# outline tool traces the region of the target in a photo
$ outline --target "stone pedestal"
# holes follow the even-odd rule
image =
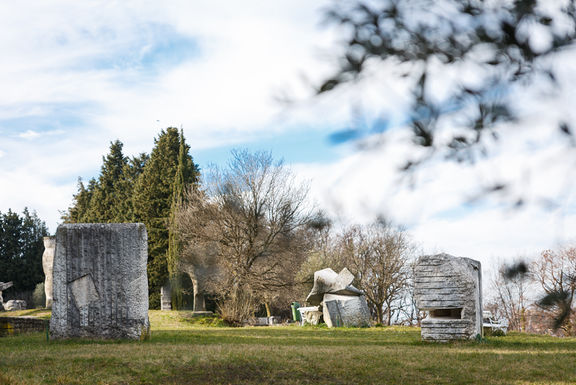
[[[480,262],[471,259],[454,257],[447,254],[424,256],[417,261],[414,275],[416,304],[419,309],[427,312],[427,318],[421,322],[421,335],[423,340],[444,342],[452,340],[471,339],[482,335],[482,307],[481,266]]]
[[[149,336],[147,262],[147,233],[144,224],[64,224],[59,227],[56,234],[56,244],[53,268],[53,293],[52,316],[50,323],[50,338],[55,339],[76,337],[121,339],[144,339]]]
[[[172,310],[171,286],[172,285],[169,284],[171,283],[167,283],[161,287],[161,310]]]
[[[44,237],[43,240],[45,249],[42,257],[42,261],[43,269],[45,276],[45,281],[44,285],[46,301],[44,306],[48,309],[52,309],[53,295],[53,267],[56,239],[55,237]]]

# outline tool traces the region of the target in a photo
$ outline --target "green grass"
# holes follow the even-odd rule
[[[203,321],[191,318],[189,313],[151,311],[152,340],[144,342],[92,341],[76,340],[48,342],[42,333],[0,339],[0,384],[264,384],[277,384],[576,384],[576,339],[519,334],[489,338],[483,343],[430,344],[421,342],[418,328],[332,329],[294,326],[234,328],[203,326]]]

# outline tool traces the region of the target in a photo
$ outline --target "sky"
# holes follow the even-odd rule
[[[525,120],[510,127],[487,158],[471,166],[437,160],[420,169],[411,179],[397,172],[402,160],[415,149],[406,146],[401,126],[405,115],[406,89],[384,67],[368,81],[316,98],[313,87],[335,70],[339,32],[321,22],[327,1],[281,0],[270,2],[253,0],[239,1],[122,1],[24,0],[0,3],[0,52],[0,85],[0,211],[34,209],[54,234],[62,212],[72,203],[78,176],[85,180],[96,177],[111,140],[122,140],[126,156],[150,151],[160,129],[172,126],[182,128],[195,160],[203,170],[211,163],[225,165],[230,149],[271,150],[276,158],[281,158],[310,188],[311,198],[340,224],[366,223],[383,216],[404,227],[423,253],[442,252],[481,260],[485,268],[576,240],[576,204],[573,185],[574,151],[545,123],[552,114],[560,115],[570,122],[575,120],[569,100],[575,100],[574,73],[569,54],[556,64],[565,85],[560,98],[536,98],[519,94],[518,102],[527,112]],[[330,136],[351,125],[368,127],[383,114],[392,127],[385,143],[361,150],[352,143],[335,144]],[[481,186],[504,179],[514,181],[511,196],[473,200]],[[520,194],[530,203],[520,210],[510,208],[510,198]]]

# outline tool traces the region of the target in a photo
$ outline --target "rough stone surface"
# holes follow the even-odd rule
[[[169,282],[167,283],[161,287],[161,310],[172,310],[172,309],[171,286]]]
[[[4,310],[9,311],[24,310],[28,307],[26,301],[22,300],[10,300],[5,303],[4,304]]]
[[[482,336],[482,307],[481,266],[480,262],[467,258],[460,258],[445,254],[420,257],[416,264],[414,276],[416,305],[420,310],[427,311],[428,317],[422,321],[421,335],[423,340],[442,342],[461,339],[473,339],[478,335]]]
[[[0,317],[0,337],[2,337],[17,334],[35,332],[44,332],[48,325],[49,321],[47,320],[31,317]]]
[[[147,263],[147,233],[144,224],[65,224],[58,227],[56,235],[56,243],[53,267],[53,292],[52,315],[50,323],[50,339],[81,337],[91,338],[132,339],[143,339],[149,337]]]
[[[331,294],[325,294],[323,302],[323,318],[328,327],[370,327],[370,312],[366,301],[365,296],[351,296]]]
[[[52,305],[53,297],[53,266],[55,249],[56,241],[55,237],[44,237],[43,240],[45,249],[42,257],[42,261],[43,269],[45,276],[45,283],[44,287],[46,300],[45,305],[46,308],[51,309]]]

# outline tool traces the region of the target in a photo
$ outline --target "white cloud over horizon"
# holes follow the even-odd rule
[[[489,262],[498,257],[510,258],[571,240],[576,230],[576,204],[571,183],[574,155],[545,123],[547,110],[576,122],[576,115],[568,102],[557,106],[556,99],[539,98],[536,106],[528,101],[535,95],[519,95],[519,103],[531,113],[528,120],[513,128],[494,147],[492,156],[470,167],[436,160],[417,173],[417,186],[411,190],[396,172],[400,163],[415,150],[397,138],[395,128],[404,123],[408,95],[401,80],[391,75],[397,68],[378,69],[356,87],[344,87],[331,95],[314,98],[312,86],[329,73],[335,63],[329,60],[336,37],[332,29],[320,28],[321,8],[328,3],[299,0],[233,2],[221,0],[208,2],[98,1],[47,0],[40,3],[28,1],[0,3],[1,37],[0,84],[4,85],[0,98],[0,211],[34,209],[54,233],[60,213],[71,204],[77,177],[96,177],[111,140],[122,140],[126,156],[150,151],[158,131],[169,126],[182,127],[193,154],[243,144],[268,146],[263,138],[290,135],[320,137],[346,127],[359,108],[368,122],[384,112],[392,130],[387,146],[356,152],[346,147],[327,150],[320,140],[304,159],[294,161],[293,169],[303,178],[311,180],[312,194],[321,206],[344,221],[365,222],[383,214],[406,226],[425,251],[440,250]],[[502,180],[514,180],[511,197],[521,194],[529,199],[527,209],[513,214],[505,209],[501,200],[492,199],[471,206],[466,201],[478,187]],[[293,95],[296,102],[287,106],[275,100],[276,95]],[[570,66],[559,66],[560,76],[575,82]],[[556,208],[542,209],[540,204],[547,199],[562,203]],[[576,87],[565,87],[563,99],[574,100]],[[338,159],[319,157],[328,151],[338,154]],[[278,145],[277,157],[287,156]]]

